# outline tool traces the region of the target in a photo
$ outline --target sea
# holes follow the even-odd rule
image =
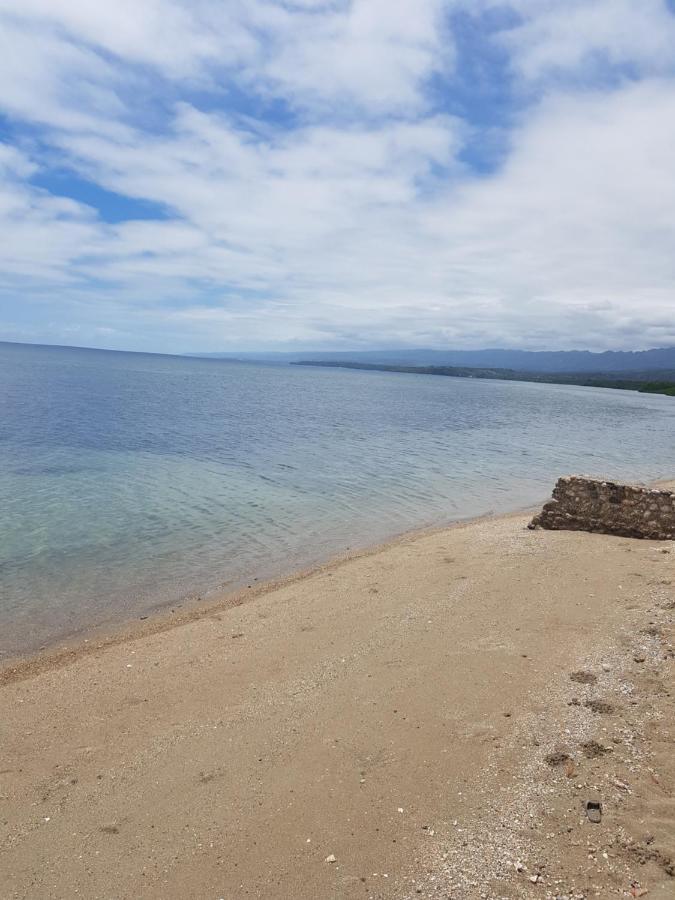
[[[299,570],[414,529],[527,507],[547,499],[559,474],[582,473],[606,478],[644,481],[675,476],[675,399],[610,389],[298,366],[0,343],[0,660],[78,639],[87,633]]]

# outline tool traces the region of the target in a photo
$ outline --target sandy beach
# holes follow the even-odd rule
[[[4,670],[0,692],[0,896],[2,900],[167,898],[301,900],[444,898],[571,898],[647,896],[659,900],[675,896],[675,681],[674,674],[675,544],[577,533],[526,530],[529,515],[517,514],[412,536],[256,593],[236,606],[227,600],[175,623],[139,624],[145,631]],[[583,807],[588,800],[601,803],[601,823],[590,823]]]

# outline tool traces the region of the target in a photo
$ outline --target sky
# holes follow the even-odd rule
[[[443,348],[630,349],[675,345],[675,0],[142,0],[0,0],[0,339],[166,352],[431,347]]]

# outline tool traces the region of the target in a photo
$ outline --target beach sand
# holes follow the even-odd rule
[[[526,898],[639,896],[646,888],[650,900],[675,897],[675,700],[674,667],[675,545],[571,532],[527,531],[528,515],[519,514],[413,536],[262,591],[238,606],[224,601],[177,625],[167,624],[105,644],[92,641],[74,652],[7,669],[0,688],[0,898],[11,898],[163,898],[331,900],[335,898]],[[588,799],[602,803],[602,823],[590,824],[583,808]]]

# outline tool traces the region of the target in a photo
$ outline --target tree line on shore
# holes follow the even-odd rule
[[[290,363],[295,365],[364,370],[484,379],[535,382],[631,390],[646,393],[657,393],[675,397],[675,371],[664,370],[639,372],[632,372],[630,378],[626,378],[624,373],[542,373],[519,371],[510,369],[444,366],[412,366],[328,360],[306,360]]]

